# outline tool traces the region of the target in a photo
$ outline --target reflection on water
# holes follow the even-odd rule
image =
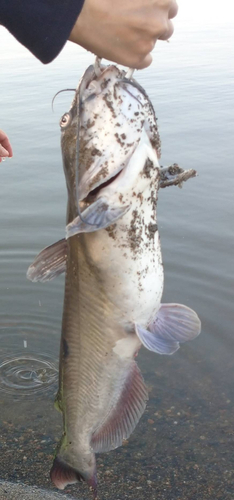
[[[182,190],[170,187],[159,193],[158,211],[165,275],[164,302],[181,302],[196,310],[202,321],[202,332],[199,338],[183,347],[173,357],[160,357],[141,349],[139,363],[150,392],[150,399],[144,416],[127,444],[112,452],[98,457],[99,482],[102,500],[146,500],[188,500],[233,499],[233,471],[234,373],[233,354],[234,350],[233,307],[234,300],[233,259],[234,238],[233,221],[234,208],[233,135],[234,70],[232,64],[234,53],[233,28],[226,27],[182,31],[176,34],[170,44],[157,44],[153,66],[136,76],[151,97],[157,113],[162,140],[162,165],[179,162],[182,168],[195,168],[200,176],[189,181]],[[5,50],[1,68],[1,127],[10,135],[15,157],[0,166],[0,268],[1,276],[0,299],[0,364],[1,444],[0,473],[5,479],[50,487],[48,475],[57,441],[61,434],[61,417],[52,407],[56,391],[64,280],[63,276],[48,284],[33,284],[26,280],[26,270],[41,249],[64,236],[66,205],[66,190],[61,161],[58,120],[70,105],[71,94],[60,94],[55,103],[55,114],[51,113],[51,99],[58,89],[76,87],[79,76],[94,58],[80,50],[69,48],[51,65],[44,67],[14,43],[9,42],[9,62]],[[80,486],[68,488],[78,498],[88,492]]]

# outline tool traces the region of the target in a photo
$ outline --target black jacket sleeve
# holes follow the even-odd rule
[[[66,42],[83,6],[84,0],[0,0],[0,24],[7,28],[14,37],[22,44],[26,47],[42,62],[46,64],[52,61],[59,53]]]

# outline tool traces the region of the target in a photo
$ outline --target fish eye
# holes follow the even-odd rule
[[[69,113],[65,113],[60,120],[60,127],[63,128],[67,127],[70,123],[71,119],[71,117]]]

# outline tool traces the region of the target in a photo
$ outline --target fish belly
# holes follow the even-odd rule
[[[116,223],[106,229],[93,233],[82,235],[90,261],[95,268],[99,269],[100,276],[104,287],[106,295],[114,307],[115,313],[119,315],[118,321],[121,325],[139,323],[146,326],[159,309],[163,290],[164,277],[160,243],[156,217],[156,211],[152,209],[151,197],[145,193],[145,201],[138,197],[132,205],[130,210]]]

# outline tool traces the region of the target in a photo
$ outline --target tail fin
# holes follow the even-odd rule
[[[80,473],[79,470],[72,466],[71,466],[58,456],[54,460],[53,465],[50,472],[50,477],[52,482],[58,489],[63,490],[67,485],[75,483],[81,481],[85,481],[91,489],[94,495],[94,500],[97,500],[97,482],[96,471],[95,458],[93,454],[94,467],[92,467],[92,473],[91,470],[87,470],[87,472]]]
[[[56,457],[54,460],[54,462],[50,472],[50,476],[53,483],[58,489],[62,490],[69,484],[73,484],[84,479],[80,473],[61,460],[60,458]]]

